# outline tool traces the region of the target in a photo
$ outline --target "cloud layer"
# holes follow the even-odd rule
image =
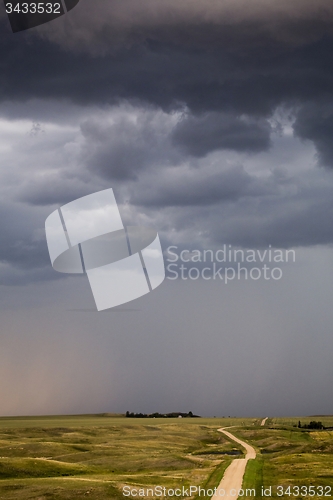
[[[329,395],[332,391],[331,332],[332,316],[333,168],[333,3],[329,0],[83,0],[68,15],[34,30],[12,34],[1,2],[0,7],[0,200],[0,305],[2,310],[0,366],[2,385],[0,389],[1,413],[71,413],[105,411],[192,411],[204,414],[306,414],[332,413]],[[220,249],[224,244],[248,248],[297,248],[297,259],[280,282],[239,282],[225,286],[218,282],[168,282],[127,308],[97,315],[86,279],[68,277],[52,271],[45,241],[44,220],[57,207],[89,193],[113,187],[124,223],[154,227],[160,233],[164,250],[169,244],[188,249]]]

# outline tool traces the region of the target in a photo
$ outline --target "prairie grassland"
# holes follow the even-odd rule
[[[0,499],[17,500],[60,500],[89,498],[93,499],[124,499],[121,488],[126,484],[136,488],[146,488],[158,485],[170,488],[193,485],[211,487],[217,486],[236,449],[241,454],[243,449],[218,432],[217,428],[230,425],[254,425],[255,419],[133,419],[103,415],[99,416],[38,417],[22,418],[0,418]]]
[[[257,459],[249,462],[245,475],[244,488],[256,488],[256,499],[261,497],[261,488],[273,487],[271,496],[277,498],[275,486],[302,485],[333,485],[333,431],[311,431],[297,428],[298,421],[306,425],[312,420],[320,420],[326,427],[333,426],[333,417],[300,417],[281,419],[268,419],[264,428],[260,425],[262,419],[227,418],[141,419],[105,415],[80,416],[11,418],[0,418],[0,499],[17,500],[68,500],[89,498],[93,500],[115,499],[125,500],[122,489],[125,484],[135,488],[152,488],[157,485],[168,488],[199,486],[213,488],[218,485],[226,468],[237,453],[242,456],[243,449],[216,430],[221,427],[234,426],[232,433],[253,445],[258,452]],[[202,496],[192,500],[210,500]],[[291,498],[311,498],[305,496]]]
[[[295,495],[297,488],[292,487],[311,486],[317,487],[319,486],[328,487],[331,499],[333,494],[333,431],[322,430],[318,431],[296,428],[299,420],[303,426],[313,420],[320,421],[327,427],[333,426],[333,417],[297,417],[290,419],[269,419],[265,427],[252,429],[249,427],[236,430],[235,434],[252,444],[257,450],[257,460],[249,462],[244,479],[244,488],[256,488],[256,498],[263,498],[261,494],[261,488],[267,488],[272,487],[272,498],[296,498],[309,499],[315,496],[305,494]],[[283,486],[283,490],[287,491],[288,486],[291,486],[291,495],[287,494],[279,497],[277,487],[279,485]]]

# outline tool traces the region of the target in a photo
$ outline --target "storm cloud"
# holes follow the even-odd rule
[[[331,138],[333,129],[333,6],[330,0],[223,0],[83,0],[68,15],[32,30],[12,35],[2,2],[0,6],[0,190],[1,200],[0,289],[3,313],[1,363],[2,379],[11,383],[0,386],[2,413],[30,413],[102,411],[162,411],[185,410],[206,414],[317,413],[329,411],[332,372],[330,356],[333,220],[333,150]],[[297,263],[284,271],[284,282],[242,282],[223,289],[220,284],[169,282],[118,315],[93,313],[94,304],[85,278],[68,278],[51,270],[44,233],[44,220],[56,208],[80,197],[112,186],[124,224],[154,227],[159,232],[164,250],[170,245],[190,249],[221,248],[224,244],[244,248],[292,248],[297,250]],[[304,376],[304,363],[311,368]]]
[[[214,111],[233,112],[257,116],[270,116],[277,106],[286,103],[290,105],[309,99],[316,99],[324,94],[331,95],[332,6],[330,2],[251,2],[251,7],[245,2],[209,2],[204,8],[202,2],[154,2],[154,9],[149,1],[119,3],[102,0],[91,3],[83,0],[78,7],[66,16],[30,32],[21,33],[10,37],[6,20],[2,21],[1,40],[2,52],[0,98],[24,101],[34,98],[46,98],[69,99],[82,105],[90,103],[114,103],[121,99],[141,100],[166,109],[185,106],[196,112]],[[100,42],[106,46],[103,50],[95,50]]]
[[[222,149],[227,149],[251,152],[256,152],[268,149],[270,142],[270,136],[271,128],[269,124],[263,120],[259,121],[252,120],[245,117],[228,116],[224,114],[210,113],[199,116],[190,116],[183,119],[176,127],[173,134],[173,140],[176,145],[181,147],[187,153],[193,156],[201,157],[212,151]]]

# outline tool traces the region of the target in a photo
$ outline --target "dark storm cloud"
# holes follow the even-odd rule
[[[177,162],[183,157],[170,144],[170,133],[172,129],[172,123],[169,116],[162,113],[141,109],[140,113],[135,113],[129,109],[129,113],[125,115],[115,116],[111,122],[102,118],[96,119],[89,119],[81,124],[81,131],[85,141],[82,153],[82,160],[92,171],[100,173],[104,177],[116,181],[137,178],[141,170],[153,165],[158,166],[164,163]]]
[[[81,122],[80,143],[74,156],[74,168],[64,156],[48,167],[55,172],[50,178],[44,175],[22,180],[15,198],[36,205],[61,204],[99,189],[117,184],[120,200],[127,200],[145,211],[145,216],[153,218],[152,212],[157,209],[161,212],[159,223],[182,231],[189,226],[199,234],[203,226],[215,241],[220,241],[216,213],[225,238],[240,244],[261,244],[268,241],[283,244],[307,244],[331,241],[327,225],[330,220],[330,205],[322,186],[311,195],[299,189],[300,178],[294,185],[280,178],[259,179],[240,167],[227,168],[223,158],[215,170],[199,161],[213,152],[224,150],[255,154],[267,150],[271,143],[272,129],[267,120],[278,106],[283,105],[297,115],[295,133],[314,142],[323,163],[329,164],[332,159],[330,144],[333,60],[333,39],[332,4],[328,2],[255,2],[249,7],[248,2],[213,2],[209,8],[201,2],[159,2],[153,10],[151,2],[87,2],[81,1],[82,5],[63,19],[27,33],[11,34],[5,18],[1,22],[0,99],[3,103],[3,116],[15,120],[34,114],[32,103],[37,102],[36,118],[62,123],[55,103],[41,111],[42,102],[61,103],[61,116],[73,123],[64,107],[73,107],[77,122]],[[129,109],[126,115],[103,118],[96,109],[128,101],[143,111],[134,117]],[[5,244],[2,259],[10,258],[20,266],[25,258],[23,249],[12,251]],[[160,110],[184,112],[184,120],[174,122]],[[169,214],[174,207],[191,207],[191,213]],[[38,260],[39,250],[32,245],[29,258]],[[35,154],[47,150],[42,142],[36,146]],[[28,231],[20,238],[30,245]],[[326,107],[317,104],[325,95]],[[28,227],[43,227],[37,220]],[[85,108],[90,110],[86,118],[80,111]],[[180,170],[185,162],[189,171]],[[12,246],[16,233],[9,237]],[[157,169],[160,179],[152,176]],[[27,158],[31,158],[32,150],[27,151]],[[214,204],[214,214],[208,211]]]
[[[134,192],[130,199],[132,204],[148,207],[193,206],[213,205],[230,201],[239,201],[242,197],[253,196],[258,196],[270,191],[270,187],[265,185],[265,181],[261,182],[254,177],[248,174],[242,166],[236,165],[225,170],[221,168],[221,172],[207,172],[206,168],[201,169],[181,171],[168,171],[161,172],[159,180],[152,178],[153,183],[145,182],[138,192]]]
[[[212,151],[220,149],[227,149],[250,152],[256,152],[267,149],[270,144],[270,137],[271,127],[265,120],[256,121],[247,117],[237,117],[232,115],[213,113],[206,113],[199,116],[188,116],[177,124],[173,132],[173,140],[174,144],[181,147],[186,153],[197,157],[201,157]]]
[[[8,37],[4,49],[5,56],[2,61],[2,84],[0,88],[2,99],[23,100],[34,98],[67,98],[81,104],[115,102],[119,99],[138,99],[168,109],[185,105],[197,112],[220,110],[236,113],[258,116],[271,114],[275,107],[284,102],[300,101],[320,96],[324,93],[332,95],[331,79],[333,63],[331,57],[333,43],[330,39],[303,47],[280,47],[276,50],[261,48],[259,58],[255,45],[244,57],[244,47],[241,43],[236,52],[229,48],[229,41],[224,48],[213,46],[210,50],[200,49],[194,51],[189,48],[162,43],[158,41],[149,41],[126,49],[122,48],[115,54],[100,56],[73,54],[45,41],[34,40],[29,43],[8,43]]]
[[[150,1],[118,3],[100,0],[92,4],[84,1],[69,15],[30,32],[13,35],[3,18],[0,39],[2,57],[1,64],[0,100],[24,103],[33,99],[71,101],[82,107],[95,104],[103,106],[125,100],[153,105],[165,110],[187,108],[187,117],[174,131],[173,142],[190,155],[202,156],[216,149],[228,148],[246,151],[264,151],[269,145],[269,126],[259,117],[269,117],[281,104],[296,109],[304,102],[321,100],[324,94],[328,103],[333,101],[332,79],[333,69],[333,8],[330,2],[253,2],[213,2],[203,7],[202,2],[154,2],[154,10]],[[174,161],[167,152],[156,146],[152,136],[133,130],[136,126],[124,123],[124,135],[131,133],[133,138],[129,146],[119,136],[109,141],[101,139],[95,124],[89,121],[82,126],[82,131],[92,144],[88,156],[102,175],[110,175],[108,164],[112,163],[112,179],[136,178],[136,170],[157,160]],[[314,141],[324,163],[330,163],[330,147],[325,138],[312,130],[307,110],[298,114],[297,133]],[[13,106],[13,113],[17,115],[17,107]],[[110,136],[115,127],[109,126]]]
[[[55,205],[59,206],[68,203],[74,199],[90,194],[94,188],[92,183],[85,184],[76,178],[72,179],[67,179],[60,176],[51,183],[49,182],[34,183],[26,184],[19,195],[19,200],[29,204],[38,206]],[[94,189],[98,192],[98,186]]]
[[[245,248],[261,248],[271,246],[285,248],[327,244],[332,244],[333,204],[332,200],[333,178],[330,172],[323,170],[315,172],[305,171],[295,176],[275,170],[267,177],[250,175],[241,167],[234,166],[216,173],[205,169],[182,173],[163,173],[160,178],[144,179],[130,191],[129,202],[134,205],[138,203],[141,211],[152,217],[150,223],[158,227],[163,235],[164,246],[176,244],[187,247],[190,243],[193,248],[218,248],[225,243]]]
[[[186,7],[177,7],[176,2],[166,2],[165,7],[158,6],[156,11],[148,9],[147,2],[127,2],[122,6],[114,2],[99,2],[93,5],[82,1],[80,6],[62,20],[55,21],[44,27],[42,31],[12,35],[3,25],[1,38],[2,52],[0,97],[4,99],[23,100],[31,98],[67,98],[82,104],[115,102],[119,99],[139,99],[166,108],[185,104],[194,111],[220,110],[255,115],[269,115],[276,106],[283,102],[313,98],[325,92],[332,94],[331,78],[332,70],[332,10],[330,2],[321,2],[317,4],[293,2],[290,10],[284,3],[281,14],[274,3],[262,15],[259,6],[245,9],[249,16],[242,14],[239,2],[231,9],[231,2],[215,17],[218,1],[203,15],[202,2],[191,5],[195,13],[191,14],[190,4],[185,2]],[[89,51],[87,47],[98,48],[99,40],[104,37],[107,49],[103,51]],[[272,31],[277,13],[279,30]],[[121,20],[117,31],[112,29],[115,20]],[[278,38],[277,33],[284,33],[283,39]],[[119,35],[119,40],[114,42],[115,33]],[[85,36],[90,43],[81,43]]]
[[[39,33],[63,46],[82,51],[105,52],[112,50],[114,45],[135,43],[148,37],[163,39],[169,43],[179,43],[199,46],[207,42],[216,42],[223,38],[226,31],[228,38],[235,27],[241,26],[246,38],[250,36],[259,44],[263,37],[299,44],[304,39],[314,38],[330,30],[330,22],[333,17],[333,9],[330,0],[281,0],[277,2],[273,0],[223,0],[212,0],[205,2],[198,0],[166,0],[162,1],[150,0],[125,0],[121,2],[114,0],[83,0],[74,15],[70,15],[50,25],[39,28]],[[203,25],[210,26],[203,38],[203,32],[198,31]]]
[[[267,149],[270,144],[270,135],[272,128],[267,121],[216,113],[210,113],[199,116],[193,116],[187,113],[180,120],[179,115],[168,114],[152,109],[139,108],[135,109],[128,107],[127,113],[116,113],[112,120],[100,116],[86,120],[81,125],[81,131],[85,141],[82,151],[82,162],[93,172],[113,181],[121,181],[137,179],[141,172],[149,167],[159,168],[171,165],[176,165],[190,157],[202,157],[215,150],[228,149],[243,152],[257,152]]]
[[[295,135],[303,139],[312,140],[316,147],[318,154],[319,163],[324,166],[329,167],[333,167],[333,143],[332,139],[333,135],[333,101],[328,100],[323,102],[321,101],[308,103],[303,106],[298,113],[294,126]]]
[[[263,198],[257,205],[248,201],[243,201],[241,209],[235,205],[229,206],[227,210],[221,211],[219,217],[212,215],[210,229],[215,241],[221,243],[227,241],[236,246],[251,247],[261,247],[270,245],[283,248],[297,247],[326,244],[332,244],[333,204],[331,200],[332,184],[330,189],[322,199],[309,195],[303,187],[297,196],[281,196],[278,205],[274,200],[274,196]]]

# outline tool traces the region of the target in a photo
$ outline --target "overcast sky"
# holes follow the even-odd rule
[[[0,380],[0,415],[105,412],[191,411],[203,415],[247,416],[332,414],[333,234],[333,7],[331,0],[82,0],[69,14],[37,28],[13,34],[1,2],[0,7],[0,298],[1,319]],[[188,250],[222,249],[224,245],[263,251],[268,248],[295,249],[296,262],[284,263],[281,280],[236,280],[226,285],[223,280],[167,280],[152,293],[114,310],[97,313],[86,277],[66,277],[51,269],[43,227],[46,217],[58,207],[77,198],[112,186],[125,224],[150,226],[159,232],[165,253],[169,245]]]

